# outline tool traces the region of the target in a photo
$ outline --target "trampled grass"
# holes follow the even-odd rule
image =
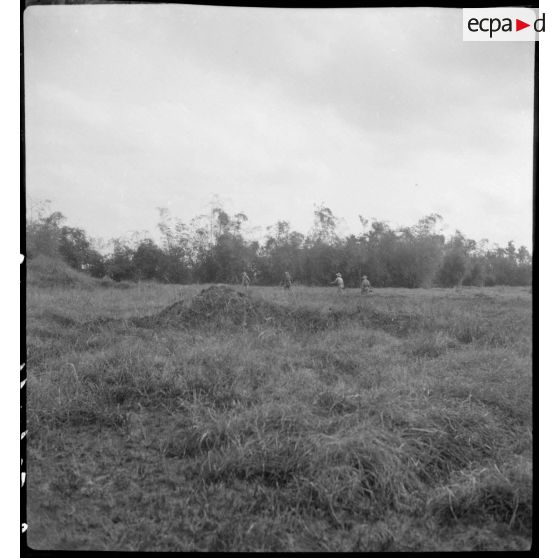
[[[532,485],[531,296],[527,288],[464,288],[460,290],[378,289],[365,298],[353,289],[338,297],[334,289],[297,287],[290,293],[278,288],[251,287],[248,291],[189,286],[141,284],[124,289],[90,282],[61,285],[35,277],[28,287],[28,541],[32,548],[175,551],[363,551],[527,549],[531,540]]]

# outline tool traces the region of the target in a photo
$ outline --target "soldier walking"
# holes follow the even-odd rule
[[[241,282],[242,286],[246,289],[247,289],[250,283],[250,280],[248,275],[244,270],[242,273]]]
[[[286,290],[290,290],[292,284],[292,280],[289,272],[287,271],[285,271],[284,276],[283,285]]]
[[[366,294],[370,293],[371,285],[366,275],[362,275],[361,290],[361,294]]]
[[[340,273],[338,272],[334,281],[329,284],[335,285],[337,286],[337,290],[338,294],[343,294],[344,290],[344,282]]]

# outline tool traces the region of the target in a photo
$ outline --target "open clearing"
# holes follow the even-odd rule
[[[147,284],[113,284],[72,274],[36,277],[30,269],[27,292],[28,544],[37,549],[137,550],[146,551],[395,551],[528,549],[531,543],[532,483],[532,303],[529,288],[377,289],[367,298],[351,288],[339,297],[333,288],[296,287],[290,293],[278,288],[252,287],[245,297],[241,288]]]

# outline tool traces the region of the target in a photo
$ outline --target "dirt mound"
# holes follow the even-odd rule
[[[248,294],[223,285],[218,285],[202,290],[189,304],[185,301],[178,301],[155,315],[132,319],[131,323],[139,327],[158,328],[192,328],[201,329],[205,328],[218,329],[245,327],[257,329],[280,329],[295,332],[315,332],[338,327],[356,322],[368,328],[384,330],[393,335],[401,337],[408,335],[410,331],[420,326],[418,316],[403,314],[387,314],[370,309],[357,309],[353,310],[328,308],[320,309],[304,307],[291,307],[267,301],[252,293]]]
[[[197,325],[206,322],[218,323],[229,322],[241,326],[256,315],[256,304],[247,296],[229,287],[213,286],[203,290],[188,304],[184,301],[180,301],[166,308],[157,315],[156,322],[161,325]]]
[[[39,287],[54,287],[73,288],[85,290],[92,290],[99,287],[103,288],[128,289],[132,287],[132,283],[125,281],[117,282],[106,276],[101,279],[95,278],[83,272],[77,270],[71,267],[65,262],[59,258],[55,258],[43,255],[39,255],[31,259],[28,259],[26,268],[27,272],[27,284]]]
[[[27,261],[27,284],[42,287],[62,287],[79,288],[89,290],[94,289],[96,280],[91,277],[72,268],[62,260],[41,255]]]
[[[162,310],[159,314],[134,320],[135,325],[142,327],[205,327],[209,326],[220,328],[233,326],[250,327],[254,326],[285,328],[296,330],[315,331],[338,325],[341,315],[332,311],[322,312],[317,310],[302,308],[290,308],[266,301],[258,297],[246,294],[226,286],[212,286],[203,290],[194,298],[190,304],[184,301],[180,301]]]

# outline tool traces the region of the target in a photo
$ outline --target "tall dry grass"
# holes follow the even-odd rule
[[[531,299],[526,289],[405,290],[381,289],[364,298],[355,290],[338,297],[333,289],[297,288],[291,292],[270,288],[251,288],[239,307],[209,298],[201,286],[138,285],[126,289],[34,284],[28,288],[28,483],[29,543],[36,548],[184,551],[365,551],[525,549],[530,547],[532,502]],[[178,311],[170,317],[165,309],[179,301]],[[226,315],[242,310],[242,320]],[[186,311],[196,309],[196,320]]]

